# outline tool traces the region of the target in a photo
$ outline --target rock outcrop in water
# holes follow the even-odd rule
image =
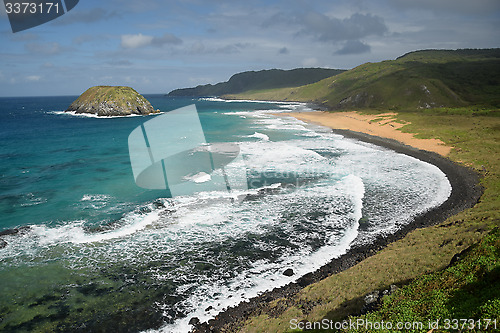
[[[92,114],[99,116],[116,116],[139,115],[147,115],[151,113],[159,112],[159,110],[155,110],[148,100],[131,88],[123,86],[96,86],[90,88],[86,91],[70,105],[66,112],[75,112],[79,114],[85,113]]]

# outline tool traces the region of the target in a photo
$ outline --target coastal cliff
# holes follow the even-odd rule
[[[135,114],[138,115],[147,115],[151,113],[159,112],[159,110],[155,110],[148,100],[131,88],[124,86],[95,86],[88,89],[73,102],[65,112],[74,112],[78,114],[84,113],[93,114],[100,116],[126,116]]]

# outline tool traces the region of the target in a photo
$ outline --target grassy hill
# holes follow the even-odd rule
[[[167,96],[220,96],[226,94],[235,94],[250,90],[260,90],[273,88],[296,87],[316,82],[328,77],[331,77],[345,71],[346,70],[317,68],[297,68],[299,69],[287,70],[276,69],[257,71],[249,71],[236,74],[231,77],[228,82],[223,82],[213,85],[212,84],[202,85],[192,88],[177,89],[170,92]]]
[[[475,105],[500,107],[500,49],[470,50],[428,50],[411,52],[395,60],[364,64],[335,76],[327,78],[315,83],[294,88],[277,88],[267,90],[249,89],[244,93],[223,96],[229,98],[307,101],[321,104],[331,109],[383,109],[388,110],[422,109],[438,107],[457,107]]]

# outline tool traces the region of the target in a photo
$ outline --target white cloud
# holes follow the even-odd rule
[[[36,82],[41,80],[41,76],[37,75],[31,75],[26,77],[26,80],[32,82]]]
[[[146,46],[152,43],[154,37],[152,36],[144,35],[141,33],[137,34],[132,34],[122,35],[121,38],[121,46],[124,48],[130,48],[132,49],[141,47]]]
[[[145,47],[151,45],[155,46],[160,47],[167,44],[181,44],[182,40],[172,34],[166,33],[162,37],[157,37],[146,35],[140,34],[129,34],[121,36],[121,46],[124,48],[135,49],[133,48]]]

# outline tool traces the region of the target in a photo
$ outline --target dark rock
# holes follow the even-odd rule
[[[158,200],[157,200],[153,202],[153,206],[157,209],[161,208],[165,208],[165,207],[164,203]]]
[[[17,228],[17,229],[20,234],[25,234],[32,229],[31,228],[30,226],[29,226],[24,226]]]
[[[205,311],[207,312],[213,309],[213,306],[210,306],[206,308]]]
[[[11,235],[16,234],[20,231],[17,229],[8,229],[0,232],[0,236]]]
[[[294,275],[294,271],[290,268],[288,269],[287,269],[283,272],[283,276],[284,275],[289,277]]]
[[[141,115],[146,115],[157,112],[147,100],[133,89],[129,87],[119,86],[96,86],[90,88],[86,91],[76,100],[69,106],[66,112],[75,112],[79,114],[83,113],[94,114],[98,116],[125,116],[134,114]]]
[[[190,325],[196,326],[200,324],[200,322],[199,318],[195,317],[194,317],[190,319],[189,324]]]
[[[1,249],[7,246],[7,242],[3,241],[5,240],[0,239],[0,249]]]
[[[22,227],[10,229],[7,229],[0,232],[0,236],[5,236],[21,234],[25,234],[32,229],[28,226],[22,226]]]
[[[267,195],[273,195],[281,193],[283,189],[283,184],[278,185],[280,186],[274,187],[268,187],[261,189],[258,190],[257,193],[247,194],[243,196],[245,197],[240,198],[239,196],[239,201],[253,201],[258,200],[262,198]]]

